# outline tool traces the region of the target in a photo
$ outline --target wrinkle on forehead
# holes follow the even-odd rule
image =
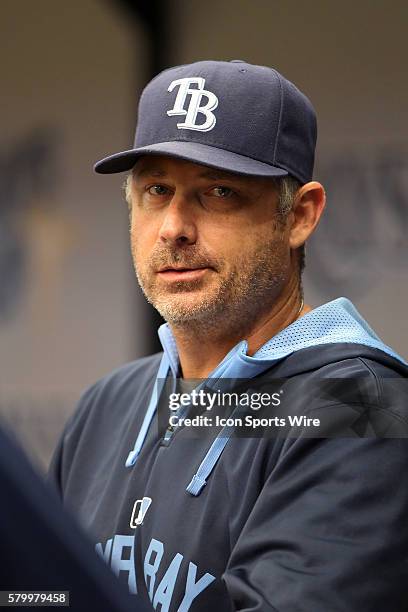
[[[221,181],[232,181],[257,190],[272,190],[277,191],[278,187],[276,179],[272,177],[262,177],[248,176],[210,167],[190,161],[168,156],[143,156],[135,165],[132,170],[132,176],[137,179],[149,176],[159,178],[165,178],[172,174],[172,168],[166,169],[168,165],[181,167],[185,166],[196,169],[197,172],[194,178]]]

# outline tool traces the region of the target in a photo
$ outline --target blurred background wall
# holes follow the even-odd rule
[[[406,73],[408,8],[405,2],[359,1],[276,2],[272,0],[164,0],[144,1],[74,0],[68,3],[57,0],[3,0],[1,4],[0,43],[2,62],[2,132],[0,156],[0,412],[22,438],[26,447],[44,468],[60,431],[84,388],[116,366],[157,349],[156,329],[159,322],[145,303],[136,285],[128,245],[128,215],[121,191],[123,176],[97,176],[92,173],[92,163],[106,154],[128,148],[132,145],[138,94],[148,79],[162,67],[204,59],[240,59],[273,66],[298,85],[313,100],[319,119],[319,140],[315,177],[327,186],[328,206],[324,220],[308,246],[304,293],[313,306],[342,295],[350,297],[383,339],[407,358],[408,354],[408,329],[406,318],[408,295],[407,247],[408,211],[408,91]]]

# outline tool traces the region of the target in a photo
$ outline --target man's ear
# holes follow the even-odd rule
[[[292,210],[293,219],[289,235],[289,244],[290,248],[295,249],[305,243],[316,227],[319,221],[325,206],[326,200],[325,192],[323,187],[319,182],[313,181],[302,186],[296,194]]]

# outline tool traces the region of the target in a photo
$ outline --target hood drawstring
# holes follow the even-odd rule
[[[167,377],[170,364],[166,353],[164,353],[161,360],[157,376],[152,393],[149,405],[146,412],[144,419],[133,449],[129,453],[125,465],[127,467],[132,467],[136,462],[139,455],[148,431],[151,422],[154,416],[158,402],[161,393]]]

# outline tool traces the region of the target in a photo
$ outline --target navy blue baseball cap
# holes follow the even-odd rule
[[[290,174],[304,183],[312,179],[317,128],[315,112],[311,103],[303,93],[274,69],[250,64],[239,60],[227,61],[203,61],[171,68],[160,73],[145,87],[140,99],[134,148],[108,156],[95,164],[95,171],[102,174],[129,171],[141,155],[167,155],[244,175],[278,177]]]

